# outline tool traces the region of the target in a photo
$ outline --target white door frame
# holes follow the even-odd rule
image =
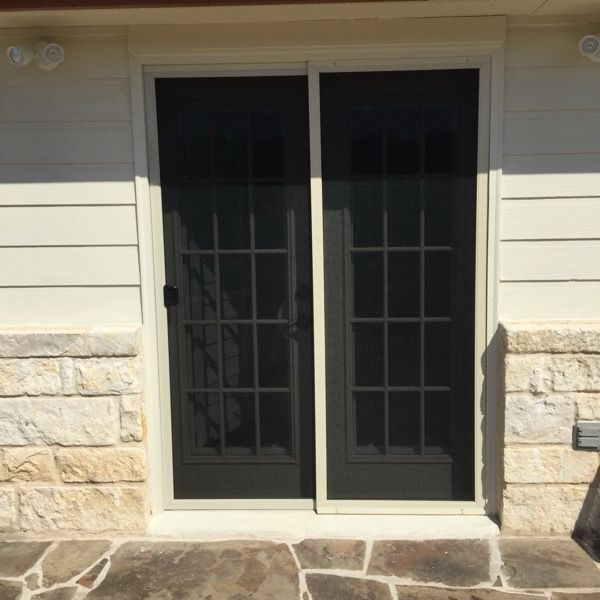
[[[498,367],[495,355],[497,256],[497,215],[500,195],[504,61],[503,39],[493,43],[437,46],[434,50],[409,45],[344,47],[319,49],[319,62],[313,60],[315,53],[300,47],[278,51],[190,52],[182,56],[181,51],[158,58],[155,52],[141,52],[130,49],[130,62],[136,190],[144,330],[145,390],[149,451],[151,511],[155,515],[164,510],[209,509],[316,509],[318,513],[370,514],[449,514],[492,515],[496,513],[497,473],[499,459],[495,408],[498,395]],[[324,291],[319,86],[319,76],[322,72],[444,69],[477,68],[480,73],[480,85],[477,196],[475,379],[475,500],[471,502],[453,501],[431,501],[331,500],[327,498],[326,444]],[[309,82],[309,107],[314,306],[316,480],[316,500],[174,500],[173,482],[168,347],[166,312],[162,303],[162,287],[165,282],[165,271],[154,80],[158,77],[248,76],[306,74]]]

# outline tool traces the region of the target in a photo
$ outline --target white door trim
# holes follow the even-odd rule
[[[498,366],[492,356],[496,328],[497,218],[501,170],[503,90],[503,39],[494,43],[438,46],[424,58],[424,47],[405,46],[331,47],[320,51],[325,60],[311,61],[313,53],[304,49],[305,62],[297,61],[303,54],[302,48],[260,52],[226,51],[228,65],[217,52],[172,56],[170,66],[157,59],[156,53],[131,53],[130,62],[135,168],[135,183],[139,233],[144,331],[145,390],[149,452],[151,509],[154,514],[173,509],[311,509],[314,504],[321,513],[404,514],[496,514],[498,456],[494,408],[497,397]],[[401,501],[331,501],[326,498],[324,314],[322,211],[318,106],[318,77],[321,72],[342,71],[448,69],[476,67],[480,70],[480,120],[477,187],[478,217],[477,223],[476,388],[482,394],[475,399],[476,497],[475,502]],[[176,500],[173,496],[173,482],[168,349],[166,314],[161,298],[165,275],[154,80],[158,77],[184,77],[299,74],[307,74],[309,79],[311,154],[311,205],[312,211],[315,345],[317,486],[316,502],[301,500]]]

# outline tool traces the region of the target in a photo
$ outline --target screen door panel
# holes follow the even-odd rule
[[[328,497],[334,499],[473,499],[475,199],[477,140],[477,70],[389,73],[331,74],[321,75],[325,235],[327,368]]]
[[[176,286],[180,301],[168,307],[175,498],[296,498],[313,496],[313,469],[311,288],[308,190],[307,91],[305,77],[272,77],[262,78],[158,79],[157,86],[162,193],[163,197],[167,285]]]

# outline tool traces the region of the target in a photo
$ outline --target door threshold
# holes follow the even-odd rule
[[[213,540],[220,539],[273,539],[290,541],[313,537],[383,539],[470,539],[491,538],[499,535],[498,525],[487,515],[376,515],[318,514],[312,510],[168,510],[151,517],[147,532],[152,535]]]

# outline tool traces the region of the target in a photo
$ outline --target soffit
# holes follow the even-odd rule
[[[383,2],[372,0],[356,2],[301,0],[292,3],[281,0],[261,0],[261,5],[251,0],[128,0],[3,0],[0,9],[0,27],[33,27],[111,25],[158,25],[208,23],[274,22],[311,20],[388,19],[405,18],[491,16],[495,15],[522,16],[564,14],[600,14],[600,0],[399,0]],[[80,9],[66,9],[57,7],[80,5]],[[124,8],[133,3],[145,8]],[[105,8],[82,8],[101,5]],[[54,9],[42,9],[45,5]],[[190,6],[180,6],[187,2]]]

